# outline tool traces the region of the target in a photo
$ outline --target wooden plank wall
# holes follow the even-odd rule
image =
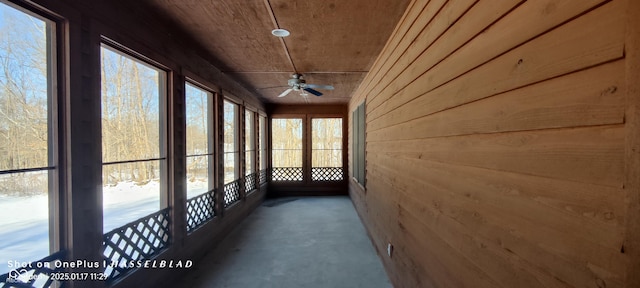
[[[394,285],[404,287],[637,287],[638,249],[638,185],[624,185],[638,183],[639,160],[629,164],[627,155],[639,153],[627,146],[639,143],[638,123],[625,122],[631,102],[638,102],[637,84],[628,86],[627,74],[639,68],[628,63],[628,41],[635,41],[633,56],[638,53],[638,35],[626,32],[628,23],[638,23],[638,6],[624,0],[521,1],[415,0],[411,4],[349,105],[350,115],[366,99],[366,190],[351,180],[350,194]],[[387,242],[395,246],[392,256],[387,256]]]

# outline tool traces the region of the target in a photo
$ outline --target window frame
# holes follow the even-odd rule
[[[216,105],[218,97],[216,92],[212,89],[189,77],[185,77],[184,85],[185,105],[185,140],[189,141],[187,132],[187,119],[188,115],[187,104],[187,86],[190,85],[203,92],[207,93],[207,135],[207,140],[208,152],[191,156],[186,149],[185,152],[185,164],[188,157],[208,156],[208,186],[207,191],[191,197],[194,198],[206,193],[208,193],[216,189],[217,185],[216,176],[217,176],[216,157],[216,132],[217,118]],[[185,199],[190,199],[187,195],[189,194],[188,185],[185,188]],[[185,165],[185,175],[188,182],[188,171]],[[185,149],[188,147],[185,143]]]
[[[66,114],[64,94],[67,88],[64,75],[66,75],[67,68],[64,62],[65,57],[64,52],[66,48],[65,42],[60,40],[65,38],[65,21],[60,17],[26,3],[16,3],[9,1],[0,1],[0,5],[4,5],[32,17],[39,19],[45,23],[46,50],[47,106],[47,165],[43,167],[31,167],[14,169],[0,170],[0,175],[4,175],[43,171],[47,171],[48,241],[48,254],[43,257],[55,254],[63,249],[67,237],[64,233],[68,229],[66,223],[63,219],[67,218],[67,212],[64,208],[66,201],[66,157],[65,124]],[[24,259],[34,261],[40,259]]]
[[[352,179],[364,188],[366,188],[366,115],[366,103],[364,100],[352,113],[352,165],[353,168]]]
[[[309,170],[311,174],[310,181],[315,182],[340,182],[346,180],[345,173],[346,166],[345,153],[345,118],[343,115],[333,114],[311,114],[309,117],[308,127],[309,131],[308,149],[307,147],[309,157],[308,158],[309,163],[308,164]],[[340,149],[322,149],[325,150],[336,151],[340,150],[340,166],[314,166],[314,151],[319,151],[314,148],[313,136],[314,130],[313,124],[315,119],[340,119],[340,131],[341,135],[340,142]],[[331,180],[325,179],[314,179],[314,174],[313,172],[314,168],[323,168],[327,169],[332,168],[339,168],[342,172],[341,179],[335,179]]]
[[[258,154],[259,152],[258,161],[258,166],[257,164],[258,171],[265,171],[269,169],[268,153],[268,136],[267,138],[268,133],[267,129],[268,125],[268,120],[267,116],[260,113],[258,113],[258,142],[257,140],[258,146]]]
[[[223,146],[222,155],[222,163],[223,172],[221,182],[224,185],[234,182],[241,178],[240,172],[240,164],[241,166],[240,157],[241,153],[240,132],[240,128],[241,124],[240,117],[241,117],[240,112],[241,104],[236,101],[232,98],[228,96],[224,96],[222,103],[222,110],[221,112],[223,121],[222,126],[222,142]],[[225,141],[224,137],[225,133],[224,121],[225,113],[225,109],[224,107],[226,103],[234,105],[234,113],[235,113],[233,121],[234,125],[233,137],[234,141],[233,150],[228,152],[225,149]],[[235,154],[234,163],[234,176],[232,181],[226,182],[226,171],[225,167],[227,154]]]
[[[308,167],[307,160],[308,151],[307,150],[308,144],[305,142],[308,141],[307,132],[307,125],[308,119],[307,115],[293,114],[279,114],[271,117],[269,128],[271,137],[270,138],[270,161],[269,166],[272,171],[271,181],[281,183],[306,183],[309,177],[306,176],[307,172],[305,168]],[[273,142],[275,137],[273,136],[274,131],[273,127],[276,120],[280,120],[282,119],[297,119],[301,121],[301,147],[298,149],[288,149],[291,150],[300,150],[301,163],[299,167],[279,167],[275,165],[274,151],[279,150],[274,148]],[[302,180],[274,180],[273,172],[278,168],[298,168],[302,169]]]
[[[159,161],[159,182],[160,186],[159,193],[159,206],[156,212],[165,209],[170,206],[169,200],[170,196],[169,178],[170,172],[169,153],[168,149],[171,139],[169,139],[169,103],[171,96],[171,89],[170,85],[172,76],[170,69],[163,65],[128,47],[114,41],[102,35],[100,43],[100,56],[103,48],[120,55],[129,58],[139,64],[146,66],[159,72],[158,83],[158,104],[159,122],[158,157],[145,159],[133,159],[104,162],[104,151],[101,156],[101,163],[100,165],[101,175],[104,175],[103,168],[107,165],[114,165],[155,161]],[[100,89],[100,107],[101,111],[100,120],[102,123],[102,86]],[[104,205],[102,213],[104,228]],[[103,231],[104,235],[110,231]],[[102,62],[98,61],[101,68]],[[101,134],[103,128],[101,123]],[[104,180],[102,178],[102,189]],[[133,219],[130,221],[135,221],[138,219]]]
[[[326,166],[319,166],[317,167],[313,165],[313,152],[319,149],[314,149],[313,136],[313,120],[318,119],[337,119],[341,120],[340,125],[341,140],[340,143],[341,144],[339,149],[323,149],[321,150],[337,151],[337,150],[341,151],[341,155],[340,159],[341,165],[336,167],[340,167],[340,168],[344,167],[344,149],[343,145],[344,141],[344,118],[341,116],[320,116],[312,115],[310,123],[311,134],[310,141],[311,143],[309,147],[311,153],[310,156],[311,163],[310,168],[317,168],[328,167]],[[335,166],[330,166],[333,167]]]
[[[244,177],[252,174],[257,173],[257,136],[256,123],[257,119],[255,110],[254,110],[249,107],[245,106],[244,109],[244,119],[245,123],[243,131],[244,135],[244,143],[243,147],[244,157],[245,162]],[[251,167],[247,167],[246,163],[248,158],[251,158]],[[251,115],[250,119],[248,119],[247,115]],[[247,127],[248,124],[251,127]]]

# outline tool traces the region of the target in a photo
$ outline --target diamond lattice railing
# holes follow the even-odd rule
[[[315,167],[311,169],[312,175],[312,181],[322,181],[324,182],[341,181],[344,179],[343,174],[343,167]]]
[[[217,191],[213,190],[206,193],[197,196],[192,198],[187,201],[186,209],[187,215],[187,231],[191,232],[196,228],[216,216],[215,209],[215,197]]]
[[[303,181],[303,167],[278,167],[272,169],[271,177],[271,181]]]
[[[132,269],[126,265],[132,261],[145,260],[157,255],[160,251],[169,245],[170,239],[170,224],[169,207],[144,217],[106,233],[103,237],[103,254],[108,264],[105,270],[108,282],[112,281]]]
[[[246,175],[245,178],[245,190],[247,194],[255,190],[256,188],[256,180],[257,174],[255,173],[251,173],[253,174]]]
[[[240,186],[242,180],[238,179],[225,185],[224,188],[224,206],[225,208],[230,206],[240,200]]]

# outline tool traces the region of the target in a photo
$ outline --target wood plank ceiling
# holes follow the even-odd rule
[[[330,104],[347,103],[380,52],[406,8],[410,0],[210,0],[206,1],[186,0],[145,0],[149,6],[174,23],[183,31],[203,45],[218,61],[218,68],[245,85],[268,103],[287,104]],[[334,85],[335,91],[318,90],[325,94],[320,97],[311,95],[304,97],[295,91],[282,98],[276,97],[287,88],[287,81],[294,72],[302,73],[307,83]],[[290,30],[291,36],[280,39],[270,34],[275,27]]]

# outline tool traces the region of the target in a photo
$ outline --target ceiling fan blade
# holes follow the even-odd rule
[[[285,85],[281,85],[279,86],[273,86],[267,87],[263,87],[255,88],[258,90],[272,89],[276,88],[289,87],[291,86]]]
[[[321,96],[324,95],[320,92],[310,88],[304,88],[304,91],[306,91],[316,96]]]
[[[292,91],[294,90],[292,89],[291,88],[286,90],[277,97],[283,97],[287,95]]]
[[[335,88],[331,85],[323,85],[309,84],[305,84],[305,88],[320,89],[328,90],[332,90]]]

